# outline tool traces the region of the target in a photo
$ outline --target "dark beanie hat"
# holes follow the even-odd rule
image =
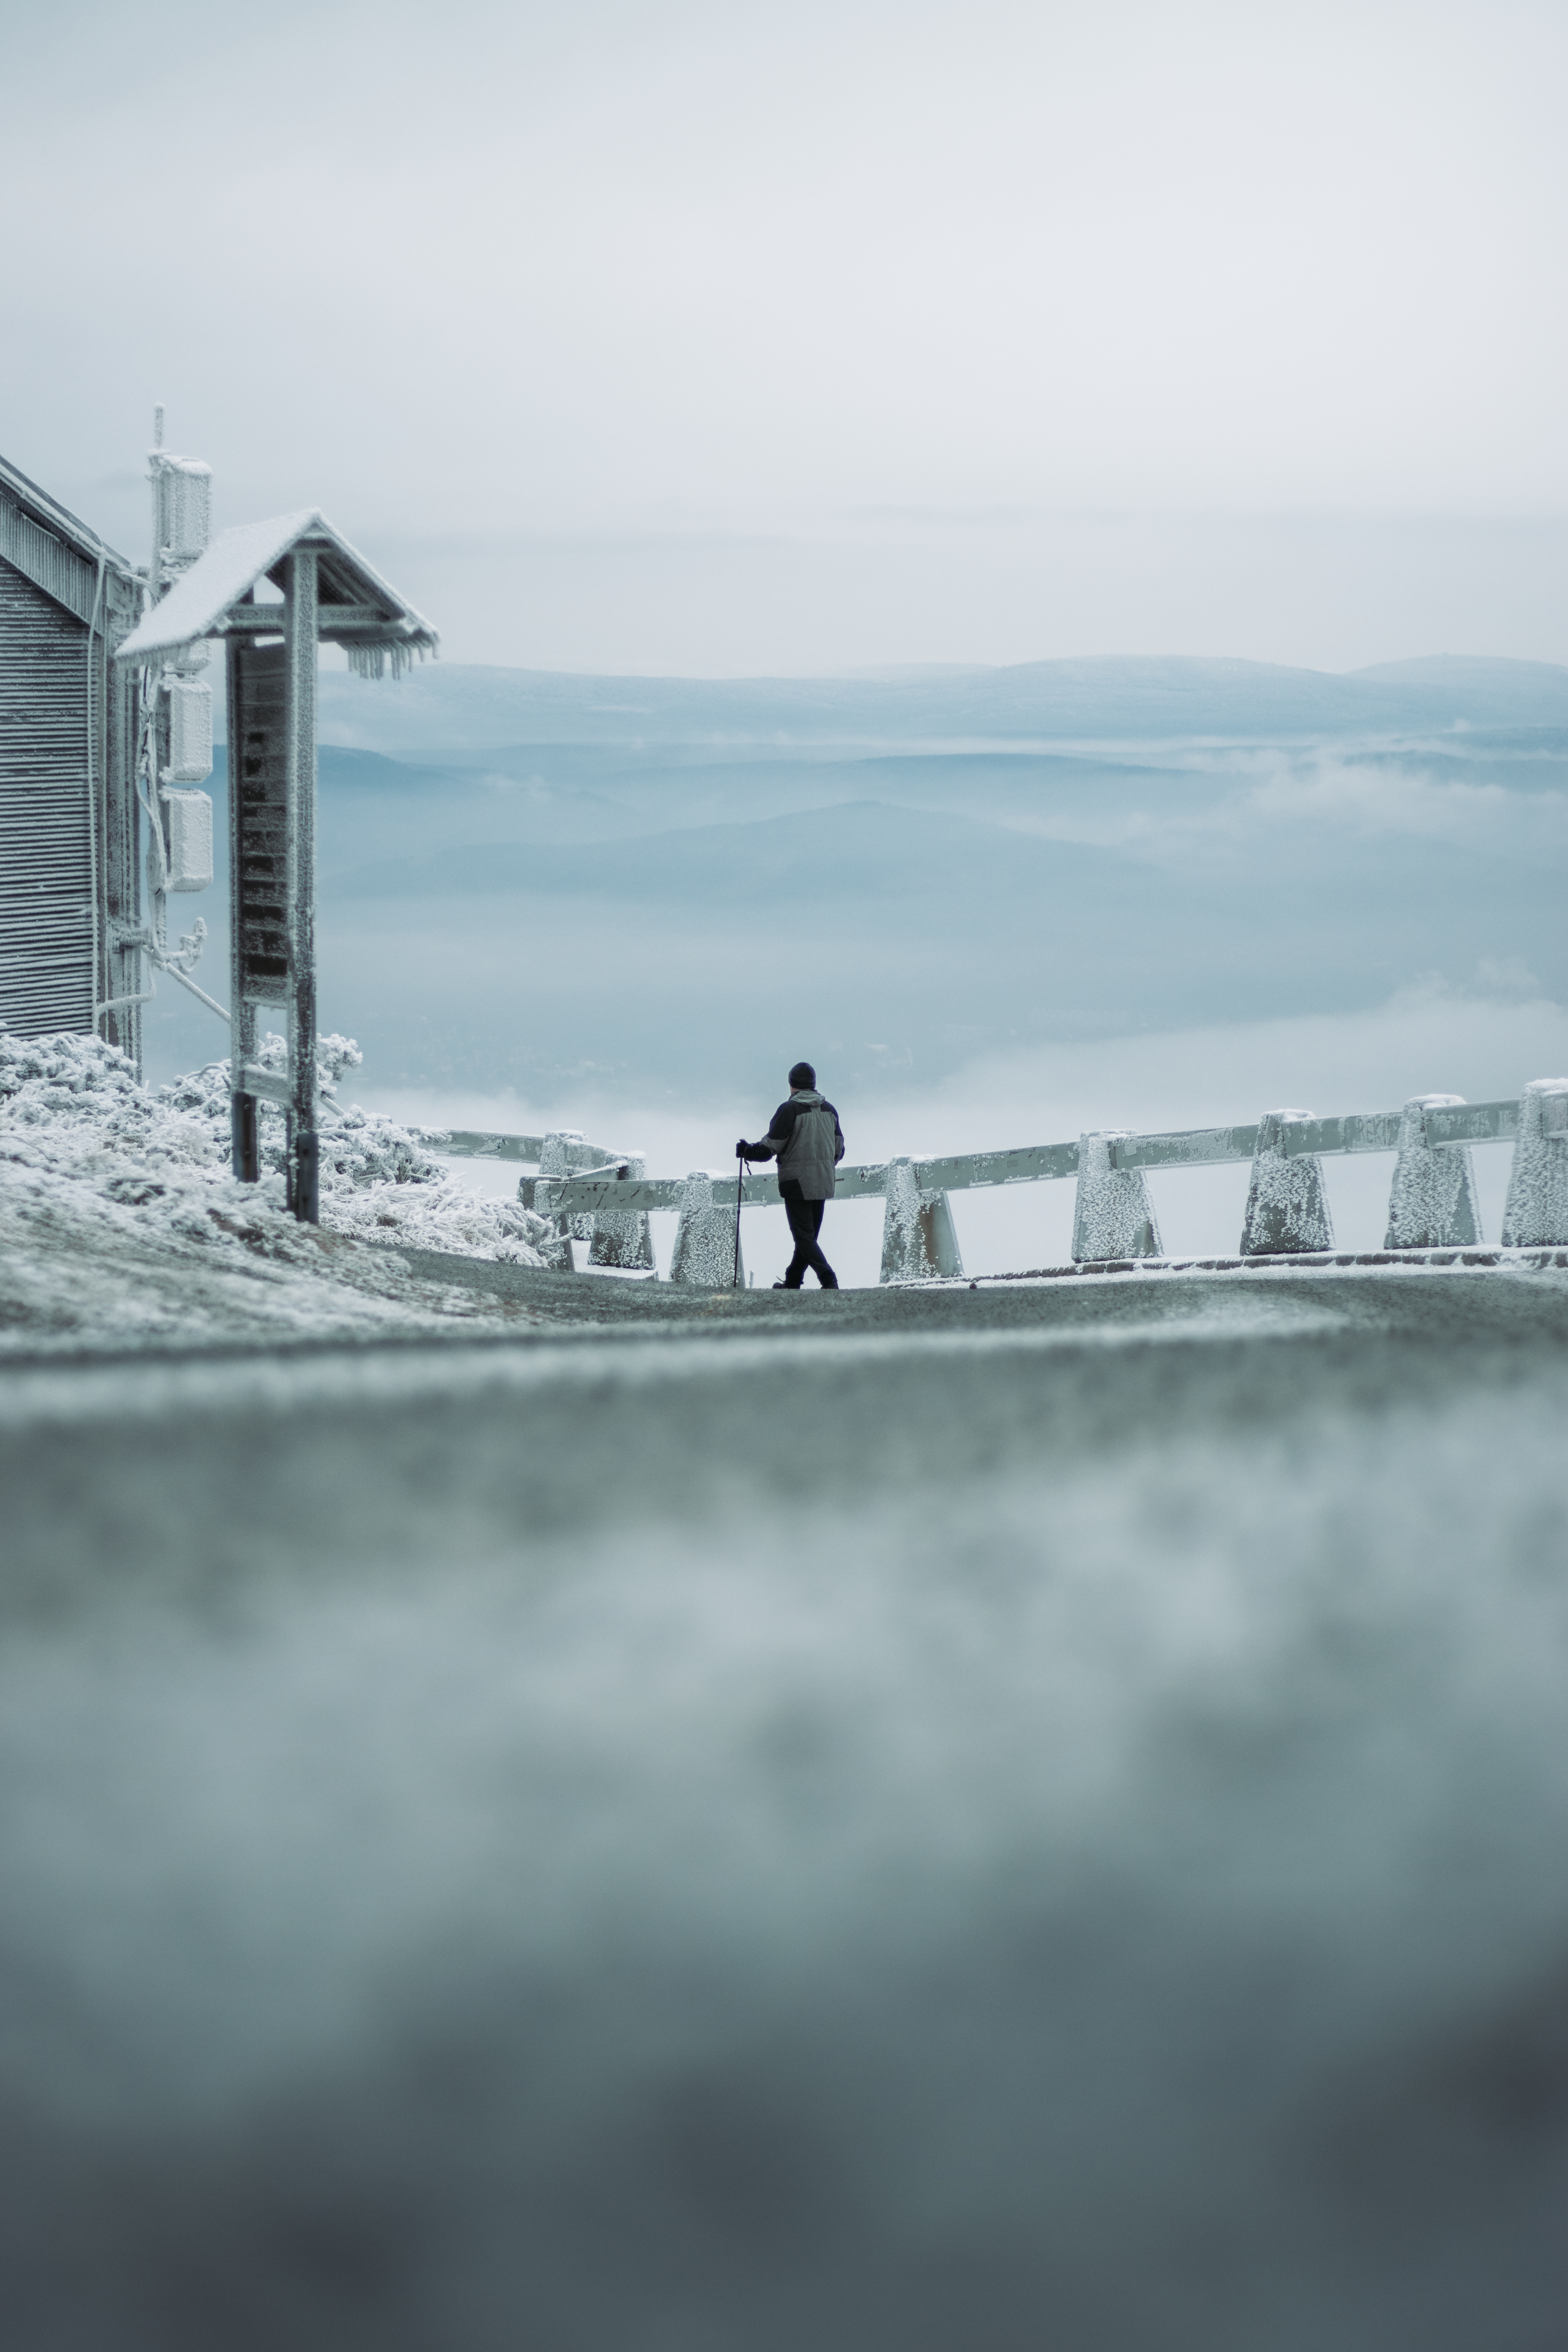
[[[804,1061],[794,1066],[789,1072],[789,1084],[793,1089],[816,1089],[816,1074],[813,1066]]]

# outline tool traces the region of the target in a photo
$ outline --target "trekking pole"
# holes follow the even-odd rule
[[[734,1262],[731,1287],[738,1287],[741,1253],[741,1211],[743,1184],[744,1157],[742,1148],[737,1145],[737,1191],[735,1227]]]

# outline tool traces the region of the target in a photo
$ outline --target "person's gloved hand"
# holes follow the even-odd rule
[[[736,1142],[735,1150],[737,1158],[743,1159],[748,1156],[750,1148],[745,1139],[742,1139]]]

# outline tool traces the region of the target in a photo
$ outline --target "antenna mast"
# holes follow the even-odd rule
[[[216,1012],[223,1011],[187,978],[202,952],[206,926],[199,917],[174,952],[167,944],[166,900],[169,893],[205,889],[213,880],[212,804],[209,794],[194,789],[212,774],[213,701],[211,688],[201,676],[209,657],[205,643],[177,647],[138,675],[136,794],[147,824],[146,879],[149,920],[138,927],[137,941],[155,969],[168,971]],[[154,404],[153,446],[148,452],[153,527],[146,603],[154,606],[205,551],[210,536],[211,470],[204,462],[165,452],[165,405]],[[151,980],[143,1002],[154,992]]]

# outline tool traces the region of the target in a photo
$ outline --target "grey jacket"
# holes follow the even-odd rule
[[[796,1090],[773,1114],[766,1139],[747,1150],[747,1159],[777,1158],[780,1183],[792,1181],[799,1185],[802,1199],[825,1200],[834,1197],[836,1164],[844,1157],[846,1146],[835,1108],[816,1091]]]

